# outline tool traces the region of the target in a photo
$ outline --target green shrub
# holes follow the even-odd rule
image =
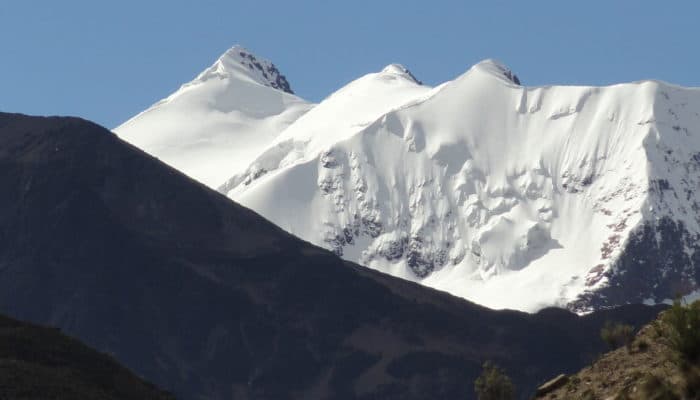
[[[591,389],[587,389],[587,390],[583,392],[581,396],[581,400],[597,400],[597,399],[594,393]]]
[[[672,349],[674,350],[684,359],[691,362],[696,362],[700,357],[700,302],[696,302],[690,305],[683,305],[680,300],[675,300],[671,309],[664,314],[663,320],[669,329],[668,338]]]
[[[687,365],[683,372],[684,382],[684,386],[683,391],[686,399],[700,399],[700,366]]]
[[[616,400],[680,400],[680,397],[675,393],[667,382],[660,378],[652,374],[648,374],[641,378],[637,385],[633,386],[628,386],[618,393],[613,399]]]
[[[680,400],[680,397],[674,393],[668,383],[654,375],[649,375],[640,383],[640,398],[652,400]]]
[[[511,380],[502,370],[491,362],[488,361],[483,364],[483,369],[481,374],[476,380],[474,385],[478,400],[513,400],[515,397],[515,391]]]
[[[654,330],[656,339],[664,336],[664,330],[662,326],[659,322],[660,321],[656,320],[652,322],[652,326]]]
[[[634,339],[634,328],[630,325],[619,323],[613,323],[608,321],[601,330],[601,337],[609,347],[612,350],[624,345],[630,350]]]
[[[647,351],[649,347],[649,343],[644,339],[640,339],[637,343],[637,347],[638,351],[642,352],[646,352]]]

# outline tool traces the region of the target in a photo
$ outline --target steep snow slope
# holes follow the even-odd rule
[[[580,311],[630,302],[656,302],[697,288],[700,280],[699,207],[693,192],[700,182],[700,91],[649,81],[605,87],[522,87],[512,71],[489,59],[471,68],[467,73],[435,89],[420,87],[405,69],[393,67],[361,79],[340,90],[287,128],[244,172],[235,176],[220,190],[294,234],[332,250],[343,257],[407,279],[415,280],[491,307],[532,311],[548,305],[562,305]]]
[[[350,83],[330,96],[279,135],[275,141],[248,168],[227,181],[219,190],[225,193],[245,190],[249,182],[258,178],[270,170],[294,164],[311,153],[315,154],[336,142],[351,136],[372,123],[375,119],[391,110],[426,96],[431,92],[431,87],[423,86],[403,65],[391,64],[378,73],[368,74]]]
[[[268,145],[277,134],[310,109],[312,105],[294,95],[286,79],[272,63],[256,56],[239,46],[234,46],[223,54],[212,66],[168,97],[113,130],[121,138],[141,148],[196,179],[212,187],[217,187],[239,169],[246,167],[259,151]]]

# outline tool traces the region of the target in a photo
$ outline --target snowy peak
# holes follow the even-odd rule
[[[244,170],[237,174],[233,174],[218,190],[235,198],[235,193],[243,192],[254,186],[250,184],[261,178],[266,178],[287,167],[315,158],[338,142],[343,141],[362,131],[391,110],[399,109],[430,95],[432,88],[422,84],[404,67],[398,64],[390,64],[381,71],[365,75],[349,83],[329,96],[289,126]],[[284,212],[284,208],[280,208],[280,212]]]
[[[458,78],[432,89],[395,77],[406,72],[396,64],[352,82],[291,125],[249,168],[221,191],[294,234],[329,249],[343,257],[393,275],[417,281],[493,308],[512,308],[530,311],[557,304],[582,312],[632,302],[660,302],[680,291],[700,290],[700,201],[692,195],[700,183],[700,92],[649,81],[603,87],[563,86],[523,87],[511,69],[496,61],[485,59]],[[289,199],[280,207],[279,198]]]
[[[197,77],[196,81],[205,81],[214,78],[224,79],[236,75],[242,75],[260,84],[280,90],[290,94],[294,94],[286,78],[271,61],[265,59],[257,56],[241,46],[237,45],[228,50],[209,68],[203,72]]]
[[[422,82],[415,77],[406,67],[400,64],[393,63],[386,66],[380,73],[386,75],[394,75],[402,77],[411,81],[419,85],[422,85]]]
[[[455,79],[432,88],[421,84],[407,68],[396,63],[352,81],[314,106],[287,92],[289,85],[273,64],[238,46],[227,51],[214,65],[173,95],[115,131],[124,138],[262,215],[284,229],[352,261],[461,296],[490,307],[532,311],[555,304],[581,311],[633,302],[660,302],[678,292],[700,289],[700,202],[693,194],[700,183],[700,90],[647,81],[603,87],[567,86],[523,87],[513,71],[496,60],[483,60]]]
[[[520,80],[516,74],[511,70],[503,64],[498,61],[491,59],[487,59],[475,64],[472,68],[472,70],[475,70],[492,75],[500,79],[504,79],[509,82],[513,84],[520,85]]]
[[[182,85],[178,90],[113,130],[119,137],[151,154],[195,179],[211,187],[218,187],[240,169],[245,168],[260,151],[266,147],[289,125],[314,106],[294,95],[287,80],[271,62],[255,55],[240,46],[233,46],[193,80]]]

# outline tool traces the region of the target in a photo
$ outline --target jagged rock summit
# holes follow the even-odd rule
[[[411,80],[417,84],[422,85],[422,82],[415,77],[409,69],[404,66],[400,64],[393,63],[386,66],[380,73],[387,74],[394,74],[406,77]]]
[[[246,49],[239,45],[235,45],[224,53],[212,66],[201,73],[195,80],[202,81],[213,78],[225,79],[236,73],[247,76],[260,84],[283,91],[290,94],[294,94],[287,79],[271,61],[258,57]]]
[[[519,77],[509,68],[500,62],[496,60],[490,59],[486,59],[476,64],[473,68],[478,69],[490,73],[511,83],[517,85],[521,85]]]

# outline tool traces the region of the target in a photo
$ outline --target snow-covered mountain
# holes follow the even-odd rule
[[[493,307],[535,310],[550,305],[566,306],[580,311],[630,302],[657,302],[698,288],[700,278],[700,210],[694,191],[700,183],[700,91],[649,81],[603,87],[524,87],[510,70],[487,59],[456,79],[433,89],[418,84],[404,68],[392,66],[348,84],[290,126],[245,170],[220,188],[232,198],[252,208],[293,234],[328,248],[347,259]]]
[[[350,83],[330,96],[281,133],[267,149],[245,170],[229,179],[219,190],[232,195],[246,191],[249,183],[271,170],[293,164],[310,153],[317,153],[341,140],[349,138],[387,112],[429,95],[431,88],[423,85],[404,67],[396,64],[391,64],[378,73],[369,74]],[[282,214],[287,212],[283,209],[278,209]]]
[[[700,90],[651,81],[600,87],[551,86],[526,88],[508,68],[491,59],[481,62],[456,79],[433,88],[421,84],[407,69],[395,63],[350,83],[315,106],[279,89],[289,88],[278,75],[259,76],[246,63],[250,53],[235,47],[201,76],[161,103],[116,129],[118,134],[207,184],[224,183],[219,190],[297,236],[330,249],[345,258],[400,277],[417,281],[491,307],[533,311],[552,304],[582,311],[625,303],[662,301],[700,288],[700,207],[693,192],[700,183]],[[213,141],[207,126],[224,126]],[[219,112],[222,103],[233,105]]]
[[[211,187],[217,188],[236,171],[247,166],[265,146],[290,124],[314,106],[294,95],[286,78],[270,61],[256,56],[240,46],[235,46],[223,54],[216,62],[174,93],[114,129],[119,137],[156,156],[165,162]]]

